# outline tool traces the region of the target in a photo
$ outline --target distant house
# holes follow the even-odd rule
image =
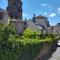
[[[54,33],[53,28],[54,30],[54,26],[50,26],[49,28],[48,26],[48,32],[49,34],[53,34]]]
[[[8,24],[10,20],[9,17],[8,13],[3,9],[0,8],[0,22],[3,24]]]
[[[29,28],[33,30],[34,31],[40,32],[40,28],[39,30],[38,28],[34,22],[30,20],[27,22],[27,28]]]
[[[51,34],[57,34],[58,35],[59,34],[60,36],[60,23],[58,23],[54,26],[50,26],[48,29],[48,32]]]
[[[46,19],[48,18],[40,15],[39,16],[35,16],[35,13],[33,17],[31,21],[30,19],[27,23],[28,28],[30,28],[34,31],[40,32],[40,34],[43,29],[43,34],[47,33],[48,31],[48,27],[50,26],[48,20]]]
[[[36,16],[35,19],[35,23],[39,23],[37,24],[44,26],[46,28],[50,27],[49,26],[49,22],[47,18],[47,17],[40,15],[38,16]]]
[[[60,34],[60,23],[58,23],[54,26],[53,31],[53,33],[56,34]]]
[[[47,33],[48,32],[48,28],[50,25],[49,26],[49,22],[47,18],[48,17],[40,16],[42,15],[36,16],[34,15],[32,19],[32,21],[28,21],[28,26],[34,30],[39,30],[37,31],[43,30],[43,33]]]
[[[12,19],[10,22],[14,24],[16,28],[16,33],[18,34],[22,34],[24,30],[26,27],[27,23],[25,21]]]

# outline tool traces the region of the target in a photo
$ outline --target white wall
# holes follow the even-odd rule
[[[3,13],[3,20],[0,20],[1,23],[6,25],[9,24],[10,21],[9,16],[7,13]]]

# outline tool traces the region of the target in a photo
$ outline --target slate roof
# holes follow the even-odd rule
[[[57,23],[58,26],[60,26],[60,23]]]
[[[47,17],[40,15],[35,17],[37,19],[47,19]]]

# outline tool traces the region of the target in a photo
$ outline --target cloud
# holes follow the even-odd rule
[[[49,4],[41,4],[41,6],[47,6]]]
[[[53,5],[43,3],[43,4],[40,5],[42,6],[53,7],[51,6]]]
[[[44,15],[48,15],[47,11],[46,13],[45,11]]]
[[[59,13],[60,11],[60,6],[58,9]]]
[[[56,16],[56,13],[53,13],[49,14],[49,17],[52,17]]]
[[[60,7],[58,8],[57,9],[57,13],[59,13],[60,15]]]

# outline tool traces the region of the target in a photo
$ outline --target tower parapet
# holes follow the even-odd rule
[[[7,10],[9,14],[9,15],[11,18],[20,19],[21,21],[22,17],[22,1],[20,0],[8,0],[8,5]]]

